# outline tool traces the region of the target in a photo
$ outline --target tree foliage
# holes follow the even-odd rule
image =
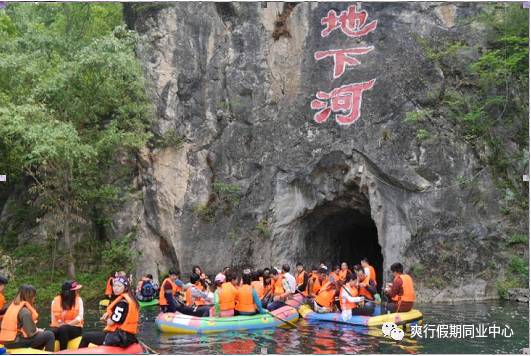
[[[69,237],[73,224],[89,219],[102,221],[112,204],[118,201],[122,187],[117,182],[121,175],[127,174],[127,161],[134,161],[135,154],[150,138],[149,128],[153,114],[145,93],[141,70],[134,54],[137,36],[123,25],[121,4],[101,3],[57,3],[25,4],[8,4],[7,10],[0,10],[0,153],[0,172],[7,173],[11,182],[31,177],[32,183],[31,191],[36,195],[43,213],[53,213],[57,218],[56,234],[63,236],[68,247],[73,248]]]

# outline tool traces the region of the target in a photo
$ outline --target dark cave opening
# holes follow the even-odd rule
[[[349,208],[329,207],[325,206],[317,209],[305,218],[308,228],[303,241],[303,250],[300,256],[308,271],[313,266],[318,266],[320,262],[324,262],[327,266],[339,265],[343,262],[347,262],[350,269],[354,264],[359,264],[362,258],[367,257],[371,265],[375,268],[377,275],[378,288],[382,287],[383,265],[383,255],[378,240],[378,232],[376,226],[369,213]]]

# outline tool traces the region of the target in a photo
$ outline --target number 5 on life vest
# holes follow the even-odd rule
[[[115,322],[119,322],[122,316],[122,314],[124,310],[124,308],[120,307],[116,307],[112,316],[111,315],[111,320]]]

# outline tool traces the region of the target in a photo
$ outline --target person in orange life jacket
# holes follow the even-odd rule
[[[321,285],[319,281],[319,268],[318,268],[314,266],[308,278],[307,291],[307,297],[310,298],[315,298],[315,297],[319,291]]]
[[[272,302],[273,296],[274,286],[274,282],[271,275],[271,271],[268,267],[263,270],[263,279],[264,291],[262,299],[261,297],[262,303],[262,308],[266,308],[269,303]]]
[[[161,285],[159,293],[159,302],[162,312],[176,312],[178,307],[176,298],[179,299],[179,293],[182,291],[184,284],[181,280],[178,279],[178,273],[174,270],[169,270],[169,276],[164,279]]]
[[[260,315],[266,312],[263,310],[261,301],[255,288],[251,284],[251,271],[247,269],[243,271],[242,280],[242,285],[238,289],[237,297],[236,298],[235,315],[254,315],[258,312]]]
[[[286,279],[279,269],[273,268],[271,272],[273,284],[272,289],[273,301],[268,304],[266,308],[270,311],[273,311],[281,307],[286,305],[285,301],[288,296],[292,294],[289,283]]]
[[[159,291],[158,283],[154,282],[152,274],[147,274],[143,276],[137,284],[136,290],[135,292],[137,300],[142,301],[150,301],[156,298]]]
[[[340,302],[342,313],[342,317],[344,321],[348,320],[353,315],[364,315],[369,316],[374,313],[374,305],[371,303],[364,303],[365,299],[363,296],[359,296],[358,291],[358,280],[356,275],[352,273],[349,273],[346,278],[345,284],[341,287],[340,294]]]
[[[5,299],[4,292],[5,287],[8,283],[8,279],[2,276],[0,276],[0,317],[4,314],[7,309],[7,307],[5,303]]]
[[[0,343],[3,343],[5,347],[9,349],[31,347],[29,348],[42,349],[52,352],[54,351],[55,338],[53,331],[37,328],[38,313],[34,308],[36,296],[36,289],[30,285],[21,285],[15,298],[7,309],[2,321],[0,328]]]
[[[370,265],[368,260],[366,257],[361,260],[361,265],[364,270],[366,276],[369,276],[369,279],[373,281],[374,281],[376,287],[377,285],[376,276],[376,272],[373,266]]]
[[[334,265],[336,266],[333,266],[332,272],[329,273],[329,277],[330,281],[336,283],[338,282],[340,278],[339,279],[340,266],[338,265]]]
[[[126,347],[134,343],[138,342],[136,336],[138,332],[140,309],[138,303],[129,287],[129,283],[128,279],[121,277],[116,277],[113,282],[113,292],[117,297],[107,308],[100,320],[107,322],[104,331],[84,332],[78,348],[85,348],[91,343],[99,345]]]
[[[260,300],[263,298],[265,294],[265,290],[263,280],[260,280],[260,277],[261,271],[253,271],[251,274],[251,286],[255,289]]]
[[[341,268],[338,274],[339,280],[342,282],[340,283],[345,283],[347,275],[351,273],[351,272],[348,267],[348,265],[346,262],[342,262],[341,264]]]
[[[83,302],[79,294],[82,286],[75,281],[67,281],[63,283],[60,294],[53,299],[51,306],[51,326],[56,339],[59,340],[60,350],[65,350],[67,348],[68,341],[81,335],[84,322],[84,309]]]
[[[308,296],[307,290],[308,282],[309,277],[307,272],[304,270],[304,266],[300,262],[296,264],[296,271],[297,269],[296,275],[297,291],[301,292],[304,296]]]
[[[238,293],[237,289],[239,282],[237,277],[235,273],[230,270],[226,272],[226,281],[218,288],[214,294],[214,307],[212,311],[213,315],[211,316],[227,317],[234,316],[234,310],[236,303],[237,293]]]
[[[333,310],[334,299],[336,294],[336,286],[332,279],[328,275],[327,271],[322,267],[319,271],[319,280],[321,287],[315,298],[313,303],[314,311],[321,313],[325,313],[332,312]]]
[[[358,294],[364,297],[368,303],[372,303],[375,299],[375,295],[377,294],[375,283],[369,279],[369,276],[365,275],[364,269],[360,267],[362,266],[357,265],[355,271],[357,276],[358,282]]]
[[[403,266],[399,263],[393,263],[390,268],[394,278],[393,283],[388,285],[385,289],[385,294],[390,302],[387,303],[384,312],[407,312],[412,310],[415,299],[414,284],[412,278],[408,275],[403,273]]]
[[[192,308],[193,314],[188,314],[200,317],[208,317],[210,312],[210,308],[213,302],[213,294],[208,292],[203,286],[200,276],[194,273],[192,273],[190,277],[190,282],[192,285],[186,291],[186,307]]]

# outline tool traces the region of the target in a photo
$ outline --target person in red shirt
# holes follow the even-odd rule
[[[412,310],[415,299],[414,285],[412,278],[408,275],[403,273],[403,266],[399,263],[394,263],[390,268],[394,278],[393,283],[386,286],[385,290],[385,294],[390,301],[385,305],[385,311],[396,312],[406,312]]]

